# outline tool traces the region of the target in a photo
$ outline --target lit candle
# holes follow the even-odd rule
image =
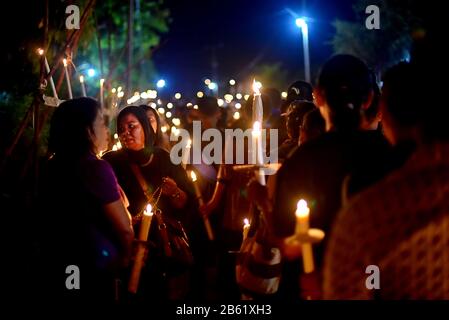
[[[84,77],[85,76],[81,75],[80,74],[79,79],[81,85],[82,93],[83,97],[86,97],[86,90],[84,82]]]
[[[188,163],[190,157],[191,143],[192,143],[191,139],[189,139],[185,148],[183,151],[182,158],[182,165],[185,170]]]
[[[253,122],[259,121],[257,122],[263,123],[263,104],[261,96],[260,89],[262,86],[262,84],[254,79],[253,82],[253,93],[254,93],[253,97],[252,116]]]
[[[105,79],[101,78],[103,79],[100,79],[100,103],[102,110],[104,107],[104,83]]]
[[[139,231],[138,238],[139,241],[137,251],[131,273],[130,279],[128,285],[128,291],[132,293],[136,293],[138,286],[142,267],[143,267],[145,251],[146,247],[146,242],[148,238],[148,235],[151,224],[153,214],[152,209],[152,205],[148,204],[142,218]]]
[[[65,68],[65,73],[67,84],[69,96],[70,99],[73,99],[73,97],[71,85],[69,74],[68,70],[67,59],[64,58],[63,60],[64,70]]]
[[[191,171],[190,173],[194,188],[196,196],[198,200],[200,206],[204,205],[204,200],[203,200],[201,192],[197,183],[197,179],[196,175],[194,171]],[[203,215],[203,220],[206,230],[209,240],[214,240],[214,235],[208,218],[204,216]]]
[[[46,57],[44,54],[44,50],[42,49],[38,49],[38,51],[39,55],[44,56],[44,61],[47,74],[47,75],[50,73],[50,69],[47,58]],[[49,79],[53,94],[54,97],[58,99],[58,97],[54,83],[52,75]]]
[[[250,224],[248,219],[246,218],[244,219],[243,232],[243,241],[247,238],[250,227]]]
[[[260,122],[256,121],[253,126],[252,135],[252,149],[253,161],[255,157],[255,161],[256,165],[261,166],[263,165],[263,157],[262,140],[261,127]],[[259,168],[257,172],[257,179],[261,185],[265,185],[265,177],[264,172],[262,168]]]
[[[296,233],[302,235],[307,235],[309,228],[309,215],[310,211],[305,200],[302,199],[297,202],[296,219]],[[314,268],[314,262],[313,257],[312,246],[310,242],[303,242],[301,245],[302,250],[303,266],[305,273],[309,273],[313,272]]]

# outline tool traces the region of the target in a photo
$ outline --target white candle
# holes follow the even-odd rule
[[[252,135],[253,140],[252,143],[253,160],[255,160],[256,165],[261,166],[263,165],[263,159],[262,138],[261,127],[260,122],[256,121],[253,126]],[[257,179],[261,185],[266,185],[264,172],[262,168],[259,168],[257,172]]]
[[[70,99],[73,99],[73,96],[72,91],[70,78],[68,70],[67,59],[63,59],[64,69],[65,69],[65,73],[67,84],[69,96]]]
[[[250,224],[248,219],[246,218],[244,219],[243,232],[243,241],[247,238],[250,227]]]
[[[79,79],[81,86],[83,98],[84,97],[88,96],[86,94],[86,90],[84,82],[84,77],[85,76],[81,75],[80,74]]]
[[[40,56],[44,55],[44,62],[47,74],[51,73],[50,72],[50,69],[47,58],[46,57],[44,54],[44,50],[42,49],[38,49],[38,52]],[[52,75],[49,79],[50,84],[52,89],[53,95],[55,98],[59,99],[57,94],[53,79]]]
[[[105,79],[101,78],[103,79],[100,79],[100,101],[101,107],[103,110],[104,106],[104,83]]]
[[[151,205],[148,204],[142,218],[139,231],[138,239],[139,241],[137,250],[128,285],[128,291],[136,294],[140,278],[141,270],[143,266],[146,246],[145,242],[147,241],[149,231],[151,224],[153,214]]]
[[[253,82],[253,99],[252,114],[252,118],[253,122],[258,121],[258,122],[263,123],[263,103],[261,97],[260,89],[262,86],[262,84],[254,79]]]
[[[309,215],[310,211],[305,200],[302,199],[297,202],[296,217],[296,234],[306,235],[308,234],[309,226]],[[314,262],[313,255],[312,246],[310,242],[305,242],[301,244],[302,252],[304,273],[309,273],[313,272],[314,268]]]
[[[185,170],[189,161],[190,156],[191,144],[192,143],[191,139],[189,139],[185,148],[183,151],[182,158],[182,165]]]
[[[194,171],[191,171],[190,173],[194,188],[196,196],[198,200],[200,206],[204,205],[204,200],[203,200],[201,192],[197,183],[197,179],[196,175]],[[210,222],[208,218],[204,216],[203,215],[203,220],[206,230],[209,240],[214,240],[214,236]]]

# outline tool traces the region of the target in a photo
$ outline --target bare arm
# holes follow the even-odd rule
[[[103,209],[107,218],[111,224],[119,239],[123,255],[123,264],[126,266],[129,262],[131,256],[132,250],[132,244],[134,237],[134,232],[132,226],[131,217],[129,213],[125,207],[121,199],[112,202],[107,204],[103,206]]]

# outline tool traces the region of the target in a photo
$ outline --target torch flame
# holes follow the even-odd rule
[[[303,199],[302,199],[298,201],[297,205],[296,216],[301,217],[305,217],[309,215],[310,210],[307,205],[307,202]]]

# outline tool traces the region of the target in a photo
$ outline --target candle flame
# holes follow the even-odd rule
[[[103,86],[105,79],[101,78],[103,79],[100,79],[100,85]]]
[[[260,95],[260,90],[262,87],[262,86],[261,82],[257,81],[254,78],[252,88],[253,88],[254,94],[259,95]]]
[[[64,57],[63,62],[64,67],[67,67],[67,58],[66,60]]]
[[[196,175],[194,171],[191,171],[190,174],[193,182],[195,182],[197,179]]]
[[[81,76],[79,77],[80,83],[84,83],[84,76],[83,75],[79,75]]]
[[[309,214],[310,210],[307,205],[307,202],[303,199],[302,199],[298,201],[297,205],[296,216],[301,217],[307,217]]]
[[[151,204],[148,204],[146,207],[145,211],[144,209],[144,215],[151,216],[153,215],[152,208]]]
[[[38,54],[42,56],[44,54],[44,50],[40,48],[39,47],[37,51],[38,53]]]
[[[244,221],[244,225],[247,226],[251,225],[250,224],[248,219],[246,218],[242,221]]]

